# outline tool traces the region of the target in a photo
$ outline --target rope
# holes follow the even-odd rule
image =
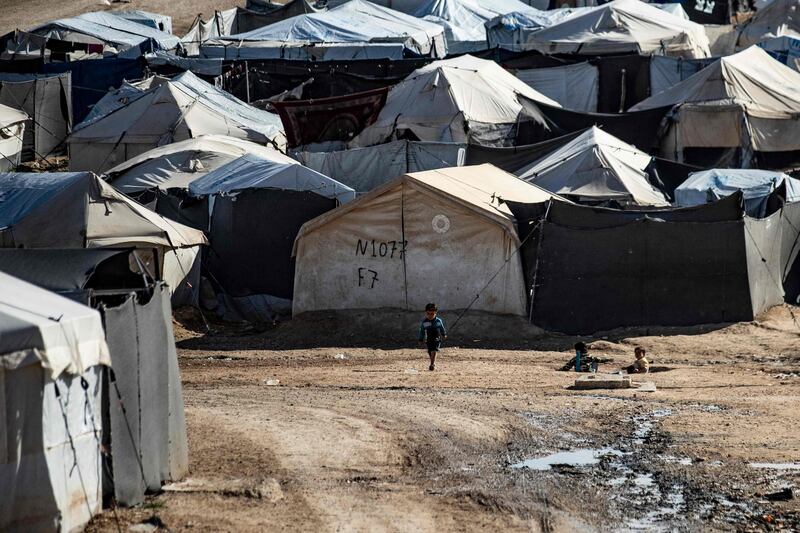
[[[476,295],[466,308],[460,313],[450,330],[452,332],[465,314],[474,304],[478,300],[480,296],[489,286],[499,274],[507,265],[536,231],[537,228],[542,224],[543,220],[539,220],[530,231],[526,237],[521,241],[519,246],[504,260],[504,262],[484,286]]]
[[[77,451],[75,447],[73,438],[70,432],[67,413],[61,399],[61,395],[57,383],[53,382],[54,388],[57,401],[60,407],[65,425],[66,432],[70,445],[74,460],[73,467],[69,470],[77,469],[79,480],[84,497],[85,502],[87,507],[88,515],[91,518],[93,514],[91,506],[89,503],[89,498],[82,472],[78,463]]]

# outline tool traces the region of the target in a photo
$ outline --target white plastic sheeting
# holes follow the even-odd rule
[[[489,48],[484,24],[496,17],[507,13],[514,12],[537,14],[538,10],[532,8],[518,0],[427,0],[414,12],[415,16],[444,27],[447,40],[448,53],[453,54],[483,50]]]
[[[109,13],[132,22],[138,23],[172,35],[172,19],[170,16],[139,10],[132,10],[130,11],[113,11]]]
[[[532,11],[527,10],[507,12],[487,21],[484,25],[486,29],[486,37],[490,48],[501,48],[511,50],[525,50],[528,37],[538,31],[558,23],[570,17],[594,8],[591,7],[579,7],[575,8],[565,8],[543,11]]]
[[[349,187],[300,164],[296,160],[288,163],[265,159],[252,155],[244,155],[208,173],[188,185],[189,193],[194,196],[205,196],[219,194],[228,194],[247,189],[273,189],[303,191],[311,191],[321,196],[337,200],[341,203],[345,203],[355,198],[355,191]]]
[[[129,84],[107,94],[80,125],[76,126],[70,138],[71,154],[70,169],[101,172],[156,147],[206,134],[221,134],[265,144],[272,144],[279,148],[285,147],[285,138],[279,117],[275,114],[252,107],[226,92],[207,83],[190,72],[186,72],[171,79],[153,77],[134,85]]]
[[[800,74],[777,61],[759,47],[754,46],[731,56],[724,57],[682,82],[633,106],[630,111],[650,109],[672,105],[680,107],[673,112],[676,116],[672,126],[671,145],[664,152],[676,151],[674,157],[679,157],[684,147],[743,147],[767,152],[800,150],[800,118],[796,112],[800,107]]]
[[[487,145],[512,144],[515,128],[522,118],[524,108],[519,99],[520,95],[535,101],[559,107],[558,103],[536,91],[492,61],[466,55],[452,59],[437,61],[416,70],[389,91],[387,101],[376,121],[352,140],[351,146],[365,146],[379,144],[401,136],[407,129],[420,141],[469,143]]]
[[[445,57],[447,51],[444,29],[440,26],[364,0],[351,0],[346,3],[325,12],[300,15],[245,33],[221,37],[202,46],[202,55],[209,57],[219,56],[220,51],[214,52],[213,48],[222,49],[225,56],[229,57],[228,47],[250,49],[251,57],[257,57],[258,49],[273,50],[273,54],[282,48],[303,47],[311,45],[324,48],[331,45],[356,45],[360,48],[368,48],[373,45],[379,48],[388,46],[390,50],[396,50],[399,45],[411,53],[424,56]],[[234,55],[241,57],[241,51],[235,51]]]
[[[573,53],[588,55],[604,55],[630,53],[667,55],[693,58],[710,56],[709,41],[703,26],[681,18],[639,0],[615,0],[609,3],[570,17],[554,25],[526,35],[518,45],[517,49],[536,50],[544,54]]]
[[[625,204],[644,206],[665,206],[670,205],[664,195],[649,183],[645,170],[652,160],[651,156],[597,128],[593,127],[582,135],[545,157],[515,172],[522,179],[553,193],[586,201],[602,201],[613,200]]]
[[[95,310],[0,272],[0,357],[1,367],[9,370],[30,364],[31,357],[45,369],[50,380],[55,380],[64,372],[75,375],[82,374],[95,365],[110,365],[110,358],[99,313]]]
[[[285,164],[295,163],[296,161],[271,147],[258,145],[252,142],[223,135],[205,135],[152,149],[105,172],[108,181],[117,189],[127,194],[131,194],[150,189],[187,189],[190,183],[198,179],[207,173],[240,157],[247,154]]]
[[[559,67],[516,70],[516,76],[521,80],[540,93],[558,102],[563,108],[576,111],[589,112],[596,112],[599,87],[599,69],[586,62]]]
[[[740,169],[713,169],[690,174],[689,178],[675,190],[675,203],[683,208],[713,202],[739,191],[743,192],[747,213],[752,216],[761,217],[765,215],[766,204],[768,196],[783,183],[786,187],[786,202],[800,202],[800,181],[780,172],[762,170]]]
[[[28,119],[28,115],[22,111],[0,104],[0,172],[14,170],[21,160],[25,127],[25,123]]]
[[[198,17],[193,25],[187,33],[181,40],[183,46],[188,56],[195,56],[199,54],[201,45],[207,41],[217,38],[230,35],[234,32],[237,16],[237,7],[232,9],[221,11],[215,11],[213,17],[205,21]]]
[[[296,267],[293,313],[327,309],[387,308],[420,309],[429,301],[436,301],[445,309],[464,309],[474,300],[473,309],[502,314],[524,315],[526,303],[520,255],[515,253],[519,243],[512,216],[500,199],[539,203],[553,196],[490,165],[442,169],[404,175],[358,199],[308,222],[302,227],[295,243]]]

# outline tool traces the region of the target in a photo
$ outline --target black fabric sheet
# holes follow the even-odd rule
[[[526,109],[533,113],[537,110],[545,119],[547,124],[552,130],[551,138],[573,132],[585,130],[595,125],[612,135],[648,153],[657,148],[659,143],[658,136],[661,122],[671,107],[656,108],[656,109],[618,114],[590,113],[582,113],[549,106],[526,99],[521,98]]]
[[[641,326],[680,326],[749,320],[753,317],[748,276],[743,221],[708,223],[682,222],[660,222],[645,219],[620,226],[604,228],[572,228],[551,223],[543,224],[532,309],[532,322],[546,329],[571,334],[587,334],[620,327]]]
[[[512,173],[560,148],[569,142],[580,136],[583,132],[578,131],[538,143],[511,147],[487,147],[476,145],[468,145],[465,165],[475,165],[489,163],[508,172]]]
[[[691,21],[702,24],[726,25],[731,23],[731,13],[729,7],[729,1],[725,0],[681,0],[681,4],[689,17]],[[734,1],[733,4],[736,5],[739,3]]]
[[[650,56],[624,55],[598,58],[588,61],[593,65],[597,67],[599,72],[598,113],[620,113],[650,96]]]
[[[209,223],[209,218],[208,199],[188,197],[185,191],[174,189],[166,192],[160,190],[156,192],[156,200],[155,211],[159,214],[169,219],[202,231],[207,231]]]
[[[677,188],[687,180],[690,173],[703,170],[703,168],[680,163],[662,158],[654,157],[649,165],[645,170],[648,175],[648,179],[653,186],[657,188],[669,198],[667,199],[674,200],[676,187]]]
[[[302,224],[336,206],[335,200],[326,198],[312,192],[262,189],[243,192],[235,196],[220,196],[215,199],[210,235],[210,244],[205,265],[211,281],[217,284],[222,291],[232,296],[244,296],[261,294],[291,299],[294,285],[294,260],[291,255],[294,240]]]

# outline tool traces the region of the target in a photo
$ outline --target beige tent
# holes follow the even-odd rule
[[[739,53],[722,58],[678,84],[646,99],[631,108],[636,111],[675,105],[670,128],[662,144],[662,154],[672,159],[683,160],[685,148],[743,148],[740,164],[748,165],[752,152],[776,152],[800,150],[800,74],[777,61],[760,48],[753,46]]]
[[[479,294],[471,309],[501,314],[524,315],[527,308],[520,256],[516,251],[520,244],[512,215],[501,199],[525,202],[541,202],[551,198],[551,194],[489,164],[475,166],[457,167],[406,174],[345,205],[308,222],[302,227],[295,242],[296,267],[293,306],[293,313],[330,309],[396,308],[412,310],[422,309],[427,302],[436,301],[445,309],[466,309]]]

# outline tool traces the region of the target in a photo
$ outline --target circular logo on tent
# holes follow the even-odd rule
[[[446,233],[450,228],[451,223],[447,216],[442,214],[438,214],[433,217],[432,222],[432,226],[434,231],[440,234]]]

